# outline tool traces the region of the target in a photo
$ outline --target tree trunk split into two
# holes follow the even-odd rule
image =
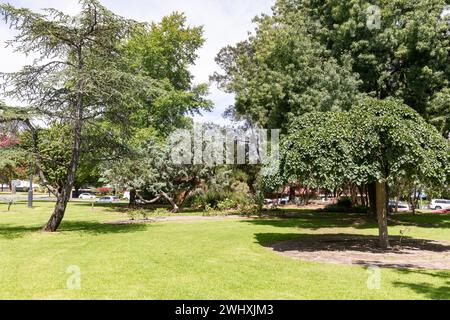
[[[155,203],[162,198],[166,199],[172,206],[173,207],[172,212],[173,213],[178,213],[180,210],[179,206],[176,203],[168,194],[164,192],[160,192],[160,193],[155,199],[151,200],[146,200],[144,199],[134,191],[135,193],[135,197],[139,198],[140,200],[146,204],[151,204]]]

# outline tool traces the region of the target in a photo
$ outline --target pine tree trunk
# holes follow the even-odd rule
[[[390,249],[388,230],[387,219],[387,207],[388,202],[387,197],[387,188],[386,183],[376,183],[376,205],[377,215],[379,230],[379,244],[382,249]]]
[[[75,183],[76,174],[81,151],[83,116],[83,100],[82,89],[85,81],[81,80],[78,83],[78,92],[77,101],[74,106],[73,121],[74,119],[73,130],[73,143],[71,159],[68,169],[65,182],[57,196],[57,201],[52,215],[43,230],[45,232],[55,232],[58,228],[64,216],[67,206],[67,204],[72,195],[72,189]],[[80,70],[82,65],[81,52],[79,54],[79,58]]]
[[[43,230],[45,232],[55,232],[59,227],[63,219],[69,198],[70,198],[68,194],[64,193],[65,194],[60,194],[58,195],[56,204],[53,213],[50,218]]]
[[[48,232],[55,232],[58,228],[63,218],[69,201],[71,197],[73,185],[74,185],[75,177],[78,165],[81,141],[81,136],[75,139],[74,147],[71,164],[69,168],[68,174],[66,180],[65,185],[57,195],[57,201],[52,215],[43,230],[43,231]]]

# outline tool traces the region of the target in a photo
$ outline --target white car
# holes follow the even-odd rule
[[[278,199],[278,204],[281,205],[287,205],[289,202],[289,197],[286,197]]]
[[[389,203],[389,208],[390,212],[395,212],[396,209],[399,212],[407,212],[411,211],[411,208],[409,204],[405,202],[398,202],[398,203],[394,200],[390,200]]]
[[[119,199],[119,198],[115,196],[105,196],[100,198],[96,201],[98,202],[103,203],[112,203],[120,200]]]
[[[96,199],[96,196],[93,194],[87,193],[83,193],[79,195],[79,199],[83,199],[81,200],[88,199]]]
[[[430,209],[435,210],[450,209],[450,200],[440,199],[433,199],[430,204]]]

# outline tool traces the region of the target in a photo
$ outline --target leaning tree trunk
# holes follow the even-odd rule
[[[167,195],[168,194],[164,192],[160,192],[160,195],[164,198],[172,205],[173,209],[172,208],[172,213],[177,213],[181,210],[180,209],[173,199]]]
[[[75,177],[78,166],[79,155],[80,153],[81,138],[79,135],[75,140],[71,163],[70,164],[65,184],[57,196],[57,201],[52,215],[43,230],[46,232],[55,232],[58,228],[60,224],[64,217],[65,212],[67,207],[67,204],[71,197],[72,189],[75,181]]]
[[[387,218],[388,206],[387,187],[386,183],[380,183],[376,182],[376,207],[377,215],[379,230],[379,243],[381,248],[386,249],[390,248],[388,231]]]
[[[57,196],[57,201],[52,215],[43,230],[46,232],[55,232],[63,219],[67,206],[67,204],[71,197],[72,191],[75,181],[78,164],[81,151],[83,112],[83,100],[82,89],[84,84],[82,79],[78,83],[79,92],[77,98],[77,102],[75,106],[74,117],[74,126],[73,130],[74,138],[71,159],[67,173],[65,182]],[[80,64],[82,63],[80,59]]]

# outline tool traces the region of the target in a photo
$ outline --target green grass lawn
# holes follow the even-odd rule
[[[361,216],[304,212],[294,219],[276,219],[170,222],[121,226],[105,225],[105,221],[126,219],[126,215],[109,206],[91,208],[89,204],[73,203],[69,205],[68,212],[58,234],[41,234],[40,229],[51,213],[52,203],[35,203],[36,209],[27,209],[25,204],[14,205],[9,213],[6,205],[0,204],[0,299],[7,299],[371,299],[450,299],[450,271],[381,269],[381,290],[371,290],[367,288],[368,271],[365,267],[306,262],[281,256],[269,250],[263,245],[274,241],[288,239],[311,233],[377,234],[376,223],[361,220]],[[427,239],[450,240],[450,215],[405,215],[397,218],[397,222],[390,229],[391,235],[398,235],[405,224],[410,228],[408,236]],[[77,290],[67,290],[68,266],[79,266],[81,273],[81,288]]]

